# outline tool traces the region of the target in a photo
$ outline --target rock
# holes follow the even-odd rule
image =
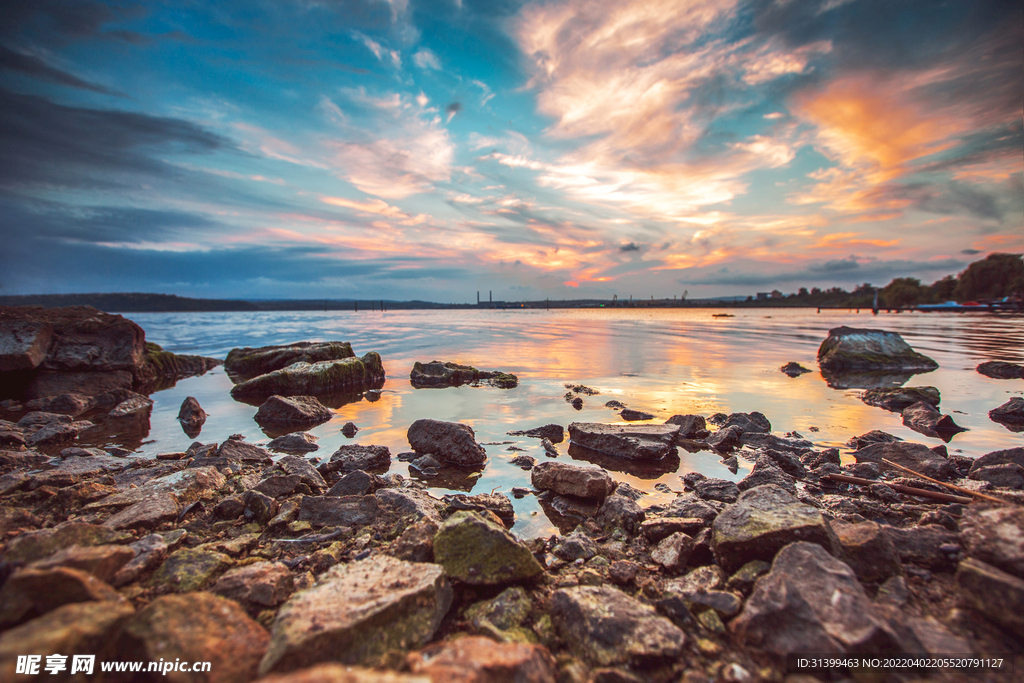
[[[325,495],[329,496],[359,496],[372,494],[379,489],[386,486],[386,482],[382,477],[359,470],[345,474]]]
[[[222,364],[220,360],[194,355],[177,354],[166,351],[156,344],[151,342],[146,342],[146,354],[142,368],[138,369],[136,373],[136,384],[142,383],[146,386],[153,388],[159,387],[161,380],[173,380],[202,374]]]
[[[475,433],[471,427],[466,425],[429,419],[421,419],[414,422],[408,429],[407,435],[410,445],[417,454],[429,453],[450,464],[458,466],[474,466],[484,463],[487,458],[485,450],[475,441]]]
[[[902,569],[899,555],[889,535],[874,522],[866,521],[854,524],[835,520],[830,524],[841,545],[845,561],[855,573],[860,581],[868,583],[882,582],[892,576],[902,574]]]
[[[919,402],[923,402],[936,408],[940,402],[940,394],[937,388],[929,386],[921,387],[882,387],[869,389],[860,397],[865,404],[883,408],[892,412],[902,412],[907,408]]]
[[[975,558],[1018,577],[1024,577],[1024,509],[1016,506],[1006,506],[983,509],[971,505],[961,519],[961,540],[968,556]]]
[[[1012,431],[1024,431],[1024,398],[1017,396],[1013,396],[1009,401],[990,411],[989,414],[990,419],[1005,426]]]
[[[218,457],[231,461],[249,464],[269,465],[273,462],[271,454],[267,450],[245,442],[239,439],[229,439],[222,443],[218,451]]]
[[[477,631],[497,635],[501,642],[508,642],[516,637],[516,632],[526,620],[531,609],[530,595],[521,586],[514,586],[504,590],[495,598],[475,603],[465,610],[465,618]]]
[[[165,522],[176,520],[181,509],[177,496],[173,493],[155,493],[135,503],[111,516],[104,522],[104,526],[114,529],[151,529]]]
[[[64,414],[72,416],[77,416],[93,408],[93,397],[75,393],[67,393],[57,396],[50,396],[29,401],[24,406],[30,410]]]
[[[1014,576],[975,558],[969,558],[960,562],[956,574],[956,581],[961,590],[960,599],[969,607],[983,614],[1020,637],[1024,637],[1024,581],[1018,576]]]
[[[1019,489],[1024,488],[1024,468],[1014,463],[1006,463],[1004,464],[978,468],[971,472],[969,478],[973,480],[987,482],[994,486],[1009,489]]]
[[[729,619],[739,613],[742,606],[742,599],[734,593],[718,590],[708,590],[686,593],[681,596],[688,606],[690,611],[698,614],[711,609],[722,619]]]
[[[709,566],[699,567],[689,572],[685,576],[665,582],[664,587],[665,592],[678,595],[714,590],[720,588],[725,582],[724,572],[714,564]]]
[[[741,437],[742,433],[742,429],[735,425],[724,427],[713,433],[706,439],[707,444],[719,451],[729,451],[739,447],[742,445]]]
[[[955,563],[955,552],[953,557],[943,549],[947,547],[959,548],[959,535],[937,525],[921,525],[905,528],[886,526],[882,527],[891,540],[897,551],[902,562],[938,570],[950,570]]]
[[[488,638],[477,636],[467,636],[427,646],[421,651],[410,654],[407,658],[407,664],[413,673],[427,675],[433,680],[454,683],[496,683],[500,681],[514,681],[518,683],[556,683],[556,666],[554,658],[546,648],[539,645],[519,643],[496,643]]]
[[[260,676],[272,672],[291,671],[323,661],[337,661],[347,664],[375,664],[390,650],[419,647],[431,639],[451,604],[452,592],[442,569],[438,565],[406,562],[382,555],[330,568],[315,586],[293,596],[279,611],[273,625],[270,645],[260,665]]]
[[[679,426],[678,438],[699,440],[706,438],[710,433],[706,427],[706,422],[703,416],[692,414],[677,414],[666,420],[665,424],[675,425]]]
[[[470,366],[434,360],[429,363],[415,362],[410,375],[410,380],[413,386],[418,387],[443,386],[456,386],[481,380],[490,380],[491,385],[501,388],[514,388],[518,383],[516,376],[499,371],[482,371]]]
[[[153,405],[153,401],[147,397],[142,395],[137,394],[127,398],[123,401],[117,404],[108,414],[108,418],[123,418],[135,415],[148,414],[151,410]]]
[[[893,443],[903,441],[900,438],[879,430],[872,430],[864,434],[851,439],[845,444],[849,447],[858,450],[870,445],[880,443]]]
[[[566,562],[573,562],[580,559],[588,560],[598,555],[598,547],[586,534],[578,529],[561,538],[554,546],[551,551],[554,556]]]
[[[380,356],[375,352],[370,352],[359,358],[352,357],[339,360],[330,360],[312,363],[299,362],[236,384],[231,391],[232,398],[240,399],[256,399],[273,395],[286,396],[317,396],[367,388],[380,384],[386,377]]]
[[[300,482],[314,495],[320,495],[327,491],[327,485],[320,473],[304,458],[294,455],[288,455],[277,461],[277,468],[290,476],[297,476]]]
[[[778,656],[784,656],[793,652],[837,653],[891,651],[892,637],[881,620],[874,613],[871,602],[850,567],[830,555],[821,547],[813,543],[797,542],[783,548],[773,562],[771,572],[757,582],[741,613],[731,624],[730,628],[740,641]]]
[[[929,403],[922,401],[914,404],[902,411],[902,420],[904,425],[920,433],[938,438],[946,438],[958,432],[966,431],[966,429],[956,424],[951,416],[942,414]],[[1021,406],[1024,407],[1024,399]]]
[[[301,501],[298,519],[302,521],[307,521],[316,526],[364,526],[372,523],[379,517],[380,511],[377,499],[372,496],[346,496],[342,497],[328,496],[304,496]]]
[[[345,423],[340,430],[346,438],[354,438],[355,434],[360,430],[352,421]]]
[[[858,329],[843,326],[829,330],[829,334],[818,349],[818,362],[822,370],[835,374],[857,371],[878,372],[928,372],[939,367],[935,361],[913,350],[898,333],[874,329]]]
[[[423,676],[359,667],[347,666],[332,663],[322,664],[280,675],[273,675],[260,679],[261,683],[431,683],[431,679]]]
[[[727,588],[745,593],[749,592],[755,584],[756,580],[768,572],[771,566],[770,563],[760,560],[753,560],[746,563],[742,566],[729,577],[726,583]]]
[[[304,433],[293,433],[275,438],[267,444],[267,448],[275,452],[296,453],[306,453],[315,451],[319,449],[317,442],[318,437],[302,432]]]
[[[605,499],[594,518],[595,522],[605,529],[610,530],[617,528],[622,529],[632,535],[639,533],[641,524],[645,518],[645,513],[635,501],[625,495],[613,494]]]
[[[543,491],[549,490],[560,495],[568,495],[587,499],[602,500],[614,491],[616,484],[609,474],[601,469],[593,467],[585,467],[558,462],[543,462],[532,468],[531,475],[531,482],[536,489]]]
[[[320,465],[318,469],[323,476],[336,472],[348,472],[361,471],[381,473],[385,472],[390,468],[391,460],[390,450],[386,446],[374,445],[362,445],[353,444],[340,446],[332,455],[328,462]]]
[[[550,599],[550,613],[552,622],[558,634],[573,654],[593,664],[602,666],[631,663],[647,666],[674,660],[682,654],[686,641],[686,635],[667,619],[658,615],[653,608],[643,604],[614,587],[588,587],[562,589],[555,592]]]
[[[565,437],[565,430],[561,425],[555,424],[549,424],[543,426],[527,430],[517,431],[510,431],[507,435],[518,436],[525,436],[537,438],[547,438],[553,443],[561,443]]]
[[[308,428],[328,421],[333,417],[333,413],[314,396],[275,396],[268,398],[259,408],[253,419],[264,429],[275,432],[290,431],[295,431]]]
[[[669,573],[679,573],[685,568],[694,546],[693,538],[682,532],[676,532],[659,542],[657,546],[651,551],[651,559]]]
[[[129,619],[105,653],[107,659],[122,657],[127,660],[173,662],[180,659],[184,662],[210,662],[210,676],[199,678],[190,673],[170,671],[161,676],[161,680],[183,683],[199,680],[217,681],[227,683],[243,683],[255,679],[259,661],[270,640],[266,630],[248,616],[237,603],[215,595],[200,592],[181,595],[166,595],[156,599]]]
[[[45,334],[45,327],[51,326],[52,338],[44,359],[35,367],[56,372],[112,371],[116,370],[135,371],[145,358],[144,333],[137,324],[121,316],[104,313],[90,306],[76,306],[48,309],[34,306],[24,307],[0,307],[0,324],[4,330],[13,322],[38,326],[40,336]],[[37,348],[42,346],[42,340],[37,336],[34,344]]]
[[[694,493],[684,493],[671,501],[663,514],[666,517],[682,518],[686,519],[695,518],[702,520],[705,525],[709,523],[717,516],[719,509],[701,500]]]
[[[643,460],[658,460],[675,452],[675,442],[679,429],[677,425],[612,425],[597,423],[571,423],[569,427],[570,437],[573,443],[599,452],[618,457]]]
[[[735,483],[727,480],[714,478],[705,478],[694,483],[693,488],[696,495],[703,499],[720,501],[726,503],[734,503],[738,498],[740,491]]]
[[[41,320],[36,321],[19,319],[6,307],[0,310],[0,372],[21,371],[34,369],[43,361],[49,351],[53,335],[53,325]]]
[[[720,429],[726,429],[730,427],[735,426],[741,430],[741,434],[754,433],[771,433],[771,423],[762,413],[754,411],[750,413],[733,413],[728,416],[725,421],[720,424]]]
[[[893,443],[876,443],[857,450],[853,454],[858,462],[872,462],[877,463],[886,471],[902,473],[881,461],[888,460],[930,477],[938,479],[948,479],[956,476],[956,472],[947,459],[933,451],[924,445],[911,442],[897,442]]]
[[[536,459],[531,456],[525,455],[519,455],[509,461],[509,463],[527,471],[532,470],[536,463]]]
[[[1024,447],[1018,447],[991,452],[976,458],[971,466],[970,472],[977,472],[981,467],[986,467],[1010,463],[1024,467]]]
[[[214,582],[216,576],[232,565],[231,557],[221,553],[205,550],[184,548],[171,553],[154,575],[151,581],[154,586],[164,587],[179,593],[186,593],[200,590]]]
[[[106,372],[102,371],[90,372],[39,372],[33,376],[25,390],[25,398],[32,399],[75,393],[92,397],[109,392],[123,392],[132,388],[134,381],[132,373],[126,370]]]
[[[287,566],[279,562],[257,562],[251,564],[231,569],[221,576],[209,590],[213,593],[238,602],[251,612],[274,607],[286,601],[294,589],[293,577]]]
[[[123,601],[122,597],[109,585],[86,572],[68,567],[57,567],[50,569],[23,568],[16,571],[9,577],[0,589],[0,629],[6,629],[44,614],[63,605],[93,601]]]
[[[741,443],[749,448],[787,452],[802,455],[814,449],[814,443],[790,432],[784,438],[770,433],[750,432],[744,432],[740,438]]]
[[[430,520],[439,524],[446,505],[422,490],[413,488],[381,488],[374,494],[381,506],[400,516],[410,516],[416,520]]]
[[[620,413],[620,417],[624,420],[629,421],[642,421],[654,419],[654,415],[646,412],[627,408],[623,408]]]
[[[51,422],[43,426],[39,429],[28,436],[26,440],[27,444],[31,447],[46,449],[52,449],[73,442],[77,437],[79,432],[79,428],[73,424],[63,424],[55,422]]]
[[[21,562],[28,563],[46,558],[69,546],[93,546],[125,542],[131,538],[128,534],[112,530],[107,527],[77,522],[70,522],[51,529],[44,529],[26,534],[11,540],[6,547],[3,559],[9,562]]]
[[[1024,366],[1016,364],[999,361],[991,361],[979,364],[976,369],[979,373],[991,378],[998,379],[1020,379],[1024,378]]]
[[[676,532],[691,534],[698,532],[702,529],[705,523],[703,519],[695,518],[684,519],[678,518],[656,518],[645,520],[641,525],[641,533],[652,543],[656,543]]]
[[[776,464],[774,459],[766,454],[762,454],[757,459],[751,471],[737,486],[740,491],[747,491],[759,486],[773,485],[783,489],[795,496],[796,489],[793,477],[786,473]]]
[[[819,544],[834,554],[839,552],[837,540],[828,523],[817,509],[803,504],[778,486],[768,484],[745,491],[734,505],[729,506],[715,518],[712,527],[714,556],[717,563],[728,572],[734,571],[749,561],[757,559],[771,561],[780,548],[797,541],[806,541]]]
[[[461,510],[484,512],[489,512],[495,515],[503,523],[506,528],[511,528],[515,522],[515,514],[513,506],[508,497],[500,493],[486,493],[472,496],[461,494],[446,495],[442,498],[448,506],[444,513],[446,516]]]
[[[447,575],[473,585],[499,585],[529,579],[542,573],[543,569],[526,546],[521,543],[500,525],[475,512],[461,511],[454,514],[442,524],[434,539],[433,547],[435,562],[443,566]]]
[[[151,534],[131,544],[130,548],[135,554],[134,558],[125,564],[114,576],[111,583],[115,586],[123,586],[133,581],[161,564],[167,556],[170,549],[164,537],[158,534]]]
[[[780,371],[791,377],[797,377],[805,373],[812,372],[811,370],[806,368],[795,362],[789,362],[781,367]]]
[[[325,361],[341,360],[355,357],[349,342],[300,342],[288,345],[253,348],[235,348],[229,352],[224,364],[227,373],[235,378],[246,379],[283,369],[298,362],[310,364]]]
[[[33,430],[37,430],[42,427],[52,424],[61,424],[70,425],[73,420],[69,415],[36,411],[28,413],[18,421],[17,426],[22,429]]]
[[[10,681],[22,680],[22,677],[14,675],[19,657],[31,653],[43,655],[40,670],[45,671],[45,654],[58,653],[68,655],[69,672],[71,668],[71,654],[96,654],[135,611],[127,601],[106,601],[67,604],[48,612],[44,615],[0,634],[0,671],[4,671],[11,675]],[[99,673],[99,666],[93,670]]]
[[[68,567],[86,572],[106,583],[110,583],[118,571],[136,555],[135,551],[127,547],[118,545],[103,545],[101,546],[71,546],[63,549],[46,558],[32,563],[31,568],[43,570],[59,567]]]
[[[392,542],[385,550],[387,554],[398,559],[410,562],[433,562],[433,539],[439,528],[438,523],[432,519],[426,518],[418,521],[406,528],[399,537]]]
[[[799,457],[791,453],[782,451],[778,451],[771,449],[764,450],[764,455],[771,459],[777,466],[787,474],[796,479],[803,479],[807,476],[807,472]],[[831,462],[838,465],[842,462],[837,449],[829,449],[834,452],[834,456],[826,453],[819,456],[819,462]]]

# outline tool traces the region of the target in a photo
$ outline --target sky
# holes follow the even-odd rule
[[[469,302],[480,291],[506,301],[552,298],[707,297],[886,282],[905,275],[930,283],[992,252],[1024,252],[1024,13],[1019,2],[920,0],[549,0],[273,0],[171,1],[0,0],[0,294],[150,292],[213,298],[348,298]]]

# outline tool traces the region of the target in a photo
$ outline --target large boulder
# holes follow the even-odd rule
[[[235,385],[231,390],[232,397],[239,399],[252,399],[274,395],[287,396],[317,396],[370,388],[383,382],[386,376],[380,356],[375,352],[370,352],[359,358],[351,357],[338,360],[329,360],[312,363],[298,362],[278,370],[254,377]]]
[[[712,525],[712,543],[716,562],[728,572],[733,572],[751,560],[771,561],[779,550],[792,542],[803,541],[819,544],[832,554],[839,554],[839,544],[827,521],[816,508],[804,504],[778,486],[768,484],[750,489],[741,494],[737,502],[725,508],[715,519]]]
[[[935,361],[913,350],[898,333],[875,329],[852,328],[845,326],[829,330],[829,334],[818,349],[818,361],[822,371],[837,374],[852,372],[929,372],[939,367]]]
[[[941,397],[938,389],[930,386],[920,387],[881,387],[869,389],[860,397],[865,404],[883,408],[892,412],[900,412],[918,402],[924,402],[934,407],[939,405]]]
[[[586,467],[552,461],[546,461],[535,466],[531,472],[531,482],[536,489],[543,491],[551,491],[559,495],[568,495],[588,499],[603,499],[614,491],[616,483],[606,471],[595,467]]]
[[[276,433],[301,430],[327,422],[333,417],[333,413],[314,396],[270,396],[259,408],[253,419],[263,428]]]
[[[432,638],[451,604],[452,591],[441,566],[427,563],[411,563],[383,555],[330,568],[312,588],[297,593],[281,608],[273,624],[270,645],[260,665],[260,674],[291,671],[322,662],[335,661],[347,664],[375,664],[389,651],[420,647]]]
[[[573,443],[605,454],[629,459],[650,460],[659,460],[675,452],[675,444],[679,431],[679,426],[671,424],[659,425],[633,425],[590,423],[570,423],[569,428],[570,439]]]
[[[1018,396],[1014,396],[1007,402],[989,411],[989,415],[990,419],[1003,425],[1012,431],[1024,431],[1024,399]]]
[[[271,346],[255,348],[235,348],[229,352],[224,363],[226,372],[234,378],[247,379],[282,369],[295,363],[315,363],[323,361],[341,360],[354,357],[350,343],[337,341],[329,342],[312,342],[306,341],[287,345]]]
[[[0,372],[4,372],[35,369],[46,356],[52,342],[53,328],[50,323],[40,320],[26,320],[9,317],[4,310],[0,310]]]
[[[891,443],[874,443],[857,450],[853,454],[857,462],[870,462],[877,463],[885,470],[903,475],[903,472],[886,464],[883,459],[933,478],[946,479],[956,476],[956,471],[950,463],[948,459],[937,453],[925,445],[911,442],[893,442]]]
[[[412,448],[417,454],[432,454],[438,459],[457,466],[475,466],[484,463],[487,458],[484,448],[476,441],[474,430],[468,425],[429,419],[418,419],[408,428],[407,437]]]
[[[433,541],[434,561],[443,566],[447,575],[468,584],[481,585],[500,585],[530,579],[542,573],[543,569],[526,546],[521,543],[500,524],[479,513],[468,511],[459,511],[448,518],[440,527]]]

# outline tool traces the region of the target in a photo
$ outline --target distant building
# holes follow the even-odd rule
[[[785,297],[784,296],[784,295],[781,291],[777,290],[773,290],[771,293],[771,298],[776,299]]]
[[[765,292],[758,292],[756,295],[757,300],[767,300],[769,297],[769,293]]]

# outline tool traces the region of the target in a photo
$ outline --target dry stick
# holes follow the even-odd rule
[[[942,482],[883,458],[882,462],[898,469],[906,472],[938,485],[978,498],[1002,504],[1020,504],[1014,502],[980,493],[964,487]]]
[[[972,502],[971,498],[942,493],[896,484],[892,484],[886,483],[887,486],[899,492],[911,495],[933,499],[944,502],[968,504]],[[872,485],[880,482],[844,475],[833,474],[829,474],[827,477],[834,481],[856,484],[866,486]]]

